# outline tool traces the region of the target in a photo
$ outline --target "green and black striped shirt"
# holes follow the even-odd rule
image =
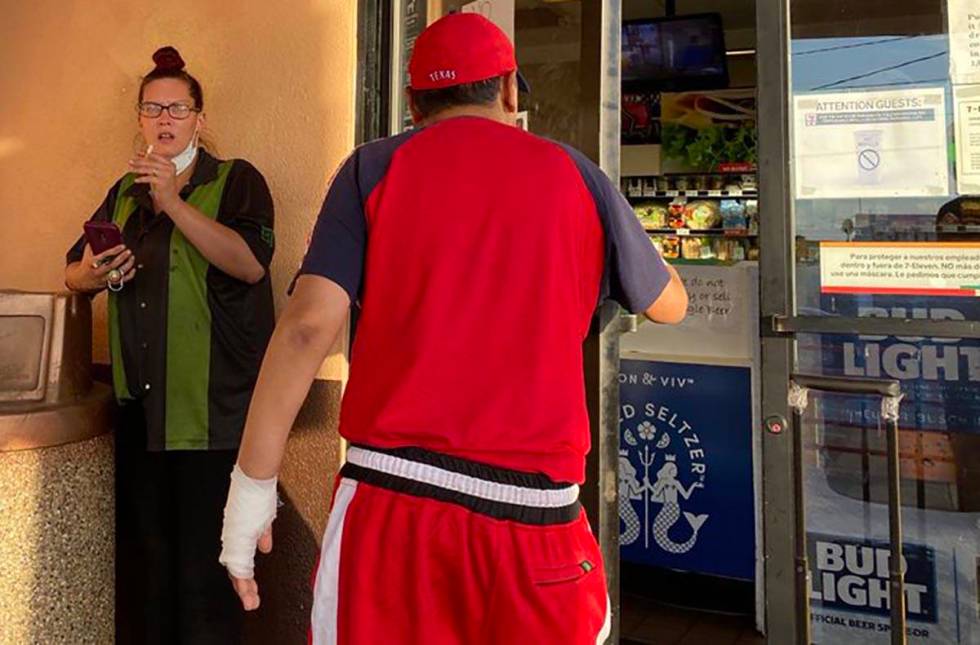
[[[91,219],[116,222],[137,261],[136,277],[119,292],[109,294],[109,335],[114,387],[120,403],[138,402],[144,408],[147,430],[147,448],[153,450],[233,449],[237,448],[260,364],[274,326],[274,306],[268,269],[274,252],[274,208],[268,187],[260,172],[245,160],[220,161],[201,149],[194,172],[180,197],[203,213],[239,233],[267,272],[257,285],[249,285],[211,266],[164,213],[155,215],[146,185],[134,184],[132,175],[123,176],[111,189]],[[82,259],[84,236],[66,254],[69,263]]]

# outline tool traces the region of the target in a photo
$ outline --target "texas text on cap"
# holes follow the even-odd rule
[[[410,87],[414,90],[432,90],[480,81],[504,75],[517,69],[514,47],[505,33],[491,21],[476,13],[457,13],[444,16],[427,27],[416,40],[409,65]],[[518,86],[523,91],[528,91],[527,83],[518,72]]]

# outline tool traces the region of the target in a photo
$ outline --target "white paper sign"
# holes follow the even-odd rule
[[[514,39],[514,30],[515,0],[476,0],[461,6],[461,12],[468,12],[479,13],[493,22],[504,31],[513,43]]]
[[[954,86],[954,112],[956,155],[956,170],[957,192],[961,194],[974,194],[980,192],[980,84],[970,86]]]
[[[967,84],[980,83],[980,0],[947,0],[948,25],[950,49],[950,78],[953,84]]]
[[[759,330],[758,301],[758,268],[756,262],[741,262],[732,266],[690,265],[677,265],[677,270],[689,293],[690,302],[687,317],[678,325],[641,324],[637,332],[623,335],[620,348],[625,354],[669,356],[682,362],[689,362],[757,364]]]
[[[949,190],[944,88],[940,88],[797,95],[794,99],[794,141],[797,199],[875,197],[946,196]]]
[[[705,326],[710,325],[714,329],[731,327],[737,324],[739,316],[745,315],[739,302],[746,302],[742,291],[745,287],[736,274],[725,267],[699,267],[700,270],[682,272],[680,276],[689,296],[688,312],[684,324],[690,326],[698,325]]]
[[[980,242],[945,243],[939,242],[821,242],[820,250],[821,292],[826,293],[920,295],[976,297],[980,295]]]

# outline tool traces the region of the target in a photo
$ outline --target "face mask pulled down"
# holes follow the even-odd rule
[[[183,151],[171,159],[171,163],[175,165],[176,174],[180,174],[190,167],[196,157],[198,146],[198,135],[195,133],[188,145]]]

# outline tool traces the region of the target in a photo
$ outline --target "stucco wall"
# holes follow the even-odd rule
[[[299,263],[332,172],[353,147],[356,7],[355,0],[289,0],[285,2],[194,0],[136,3],[123,0],[35,0],[28,2],[0,1],[0,289],[55,290],[63,288],[64,253],[124,168],[135,147],[137,79],[152,66],[150,55],[159,45],[176,45],[204,87],[208,132],[220,157],[245,157],[267,177],[276,205],[277,252],[272,269],[278,307],[283,306],[286,286]],[[314,387],[290,443],[282,477],[285,507],[279,510],[276,554],[259,562],[258,575],[264,590],[263,609],[250,619],[251,642],[304,643],[309,607],[309,572],[325,522],[332,476],[339,462],[336,416],[346,363],[337,349]],[[94,304],[94,358],[107,361],[104,296]]]

